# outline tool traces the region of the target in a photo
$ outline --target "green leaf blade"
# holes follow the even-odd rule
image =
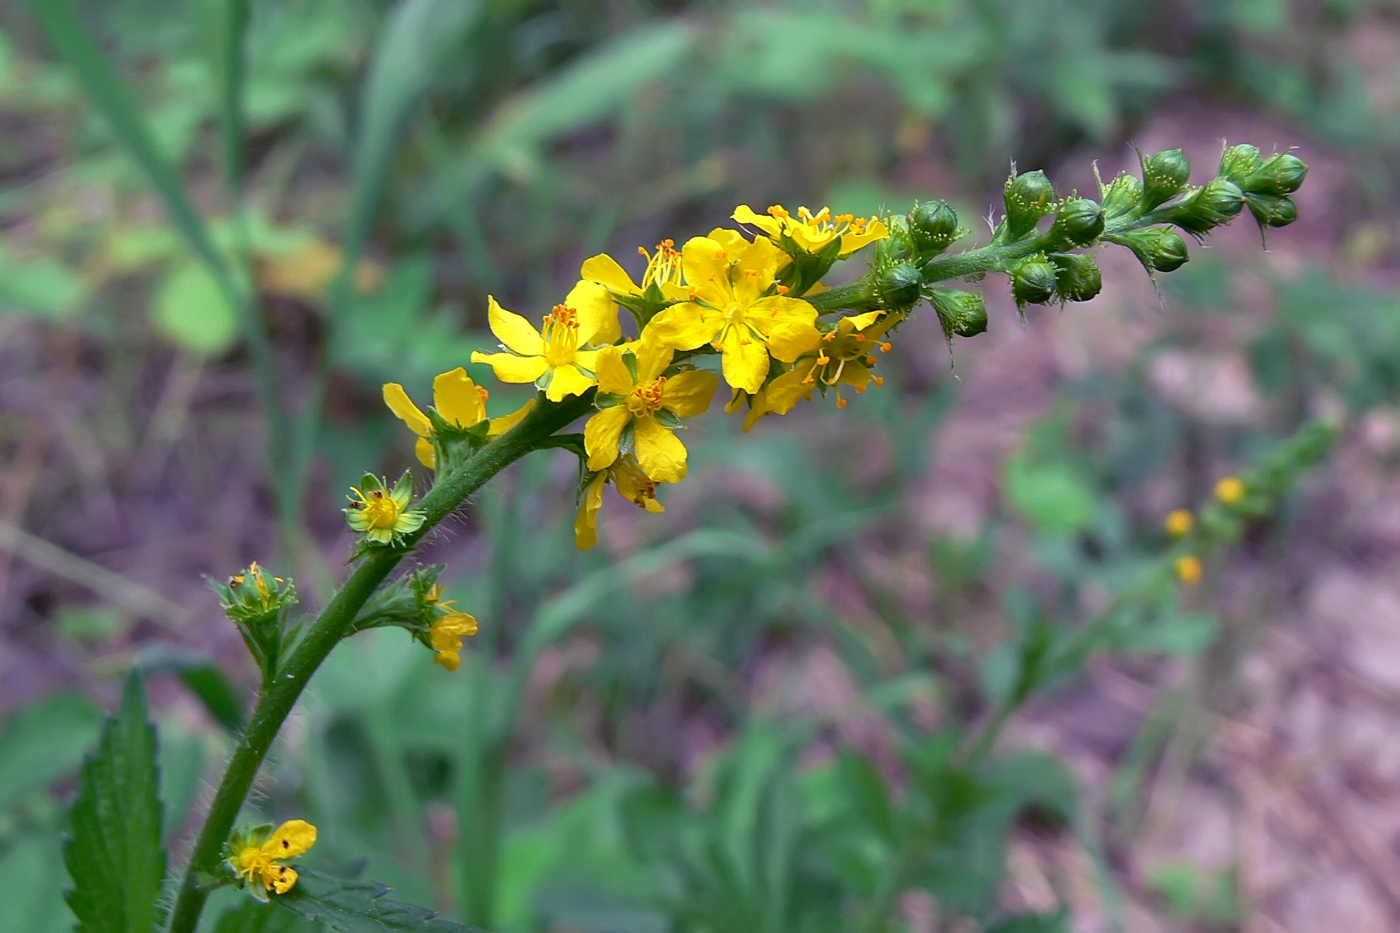
[[[337,878],[302,869],[294,887],[285,894],[274,896],[272,902],[310,921],[319,921],[338,933],[381,933],[397,931],[420,931],[424,933],[485,933],[479,929],[443,918],[429,909],[396,901],[386,896],[390,890],[387,886],[373,882]]]
[[[148,719],[144,686],[135,671],[128,679],[119,713],[106,721],[96,754],[85,762],[71,816],[71,835],[64,847],[64,860],[75,887],[65,896],[84,933],[149,933],[161,918],[157,900],[165,873],[166,853],[161,844],[162,809],[158,794],[155,729]]]

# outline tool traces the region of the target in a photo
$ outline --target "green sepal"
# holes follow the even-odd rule
[[[656,411],[654,415],[657,422],[662,425],[673,430],[682,427],[681,418],[668,409],[663,408]]]
[[[620,434],[618,443],[619,457],[623,456],[632,450],[635,444],[635,421],[630,419],[628,423],[624,428]]]
[[[119,712],[105,722],[96,752],[85,761],[81,771],[77,795],[70,812],[71,834],[64,844],[64,860],[74,887],[64,894],[84,933],[148,933],[163,919],[158,900],[166,866],[166,852],[161,844],[162,806],[158,794],[157,735],[149,720],[144,686],[139,671],[132,670],[127,679]]]
[[[391,492],[392,497],[407,493],[411,500],[413,489],[413,476],[411,470],[405,470],[397,480]]]
[[[602,410],[623,404],[626,400],[626,396],[613,393],[609,393],[597,392],[594,398],[594,404],[597,409]]]
[[[635,353],[629,351],[621,354],[622,361],[631,378],[635,384],[638,380],[638,365]]]
[[[363,492],[371,492],[377,490],[381,490],[385,488],[380,478],[372,473],[364,473],[361,479],[358,488]]]

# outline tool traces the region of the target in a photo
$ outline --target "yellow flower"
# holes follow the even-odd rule
[[[780,205],[769,206],[766,216],[758,214],[747,205],[740,205],[731,216],[735,221],[757,227],[775,242],[781,243],[785,236],[806,252],[818,253],[834,241],[839,241],[837,258],[845,258],[868,244],[889,237],[888,227],[878,219],[868,219],[849,214],[833,215],[828,207],[824,207],[814,214],[805,207],[799,207],[797,218]]]
[[[269,893],[284,894],[294,886],[298,877],[297,871],[284,863],[303,854],[312,848],[317,838],[317,828],[303,819],[285,822],[269,835],[270,825],[255,828],[245,836],[234,836],[226,850],[226,862],[236,877],[240,886],[245,886],[260,900],[267,900]]]
[[[1185,585],[1193,585],[1199,581],[1202,575],[1202,565],[1199,559],[1193,555],[1185,555],[1176,559],[1173,566],[1175,574]]]
[[[489,399],[489,390],[475,385],[462,366],[434,378],[433,386],[433,409],[451,429],[469,429],[487,418],[485,402]],[[418,437],[415,447],[417,458],[430,469],[436,469],[436,451],[430,439],[434,436],[433,421],[411,401],[400,383],[387,383],[382,390],[385,403]],[[514,413],[490,421],[486,437],[495,437],[514,426],[534,405],[533,398]]]
[[[390,491],[383,481],[369,473],[364,476],[359,487],[351,487],[350,504],[344,510],[348,524],[352,530],[364,534],[368,542],[381,545],[401,542],[401,536],[419,529],[425,521],[424,512],[407,508],[412,500],[412,477],[407,471]]]
[[[596,525],[598,512],[601,507],[603,487],[610,479],[622,497],[650,513],[663,513],[664,507],[655,498],[656,483],[643,473],[634,457],[630,454],[620,457],[603,470],[589,475],[583,489],[578,513],[575,524],[576,545],[579,550],[588,550],[597,543]]]
[[[1184,509],[1175,509],[1167,515],[1164,523],[1167,533],[1174,538],[1179,538],[1184,536],[1193,528],[1194,520],[1191,512]]]
[[[1245,483],[1237,477],[1229,476],[1220,480],[1215,487],[1215,495],[1222,502],[1228,505],[1238,504],[1245,497],[1246,491]]]
[[[662,310],[647,324],[641,339],[677,350],[692,350],[709,343],[722,352],[723,376],[730,386],[754,394],[760,389],[769,371],[769,337],[779,328],[815,332],[816,309],[805,301],[784,296],[785,286],[777,286],[778,294],[766,294],[774,285],[774,277],[783,255],[769,240],[759,240],[751,244],[739,239],[741,246],[737,251],[710,237],[694,237],[684,246],[683,264],[690,300]]]
[[[582,280],[544,319],[538,332],[525,318],[503,309],[492,296],[489,300],[489,320],[491,329],[507,352],[491,353],[472,352],[472,361],[490,364],[498,378],[507,383],[533,383],[546,392],[547,399],[557,402],[570,395],[581,395],[595,384],[594,370],[597,351],[590,345],[609,345],[621,337],[617,307],[605,286]]]
[[[642,298],[652,285],[656,285],[660,297],[683,301],[686,295],[682,282],[681,253],[674,248],[674,240],[668,238],[657,244],[655,252],[650,254],[644,247],[638,247],[638,253],[648,260],[639,286],[614,258],[606,254],[599,254],[586,260],[581,269],[581,279],[606,286],[617,298]]]
[[[437,598],[441,591],[435,585],[429,596],[445,613],[433,623],[430,630],[430,638],[434,653],[434,661],[450,671],[456,671],[460,664],[460,654],[463,636],[474,636],[478,630],[477,620],[472,615],[454,610],[455,601],[450,600],[438,602]]]
[[[834,330],[813,333],[787,328],[777,330],[768,344],[775,357],[794,360],[792,368],[769,383],[755,397],[745,425],[747,431],[760,416],[769,413],[786,414],[798,401],[818,388],[832,387],[835,391],[837,408],[844,408],[848,402],[840,395],[839,386],[845,383],[861,394],[872,384],[879,387],[884,380],[871,371],[878,361],[874,351],[888,352],[892,344],[880,339],[889,328],[899,321],[899,317],[877,310],[839,319]],[[732,411],[740,399],[736,397],[730,407]]]
[[[599,392],[595,403],[601,408],[584,426],[589,471],[603,470],[617,460],[629,434],[643,473],[656,482],[677,483],[686,475],[686,448],[673,432],[680,419],[697,416],[707,410],[718,385],[713,372],[685,371],[667,377],[662,374],[671,363],[674,351],[644,342],[625,354],[620,347],[603,348],[598,357]]]

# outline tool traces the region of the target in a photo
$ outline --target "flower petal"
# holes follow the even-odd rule
[[[413,432],[421,437],[429,436],[432,432],[431,423],[425,414],[410,400],[402,386],[397,383],[383,384],[383,399],[395,416],[404,421]]]
[[[622,431],[632,419],[632,414],[625,405],[618,405],[598,412],[585,423],[585,448],[588,454],[588,470],[602,470],[615,462],[619,454],[619,441]]]
[[[434,396],[434,406],[444,419],[461,427],[470,427],[478,423],[486,417],[485,408],[480,391],[462,366],[435,377],[433,384]]]
[[[700,300],[714,307],[724,307],[731,299],[733,290],[729,274],[729,263],[737,257],[719,241],[708,237],[692,237],[685,245],[682,252],[682,266],[685,279],[691,290]]]
[[[644,473],[655,482],[674,483],[683,479],[687,471],[685,447],[672,431],[662,425],[652,417],[637,419],[635,425],[637,459]]]
[[[599,472],[589,483],[584,492],[574,526],[576,539],[576,547],[581,550],[587,550],[593,547],[597,541],[596,524],[598,511],[601,506],[603,487],[607,477],[607,472]]]
[[[627,395],[633,390],[635,383],[623,360],[622,350],[617,347],[607,347],[598,352],[596,363],[596,373],[600,392],[618,395]]]
[[[278,827],[262,848],[270,857],[280,859],[300,856],[312,848],[317,838],[317,828],[305,820],[298,819],[285,822]]]
[[[744,332],[742,327],[731,327],[726,331],[723,347],[722,369],[726,382],[732,387],[755,395],[761,388],[769,368],[769,356],[766,345]]]
[[[564,303],[577,311],[578,331],[578,344],[604,345],[613,343],[621,337],[621,330],[618,318],[618,307],[606,286],[590,281],[579,281],[565,298]]]
[[[771,237],[779,237],[781,230],[781,224],[777,219],[767,213],[761,215],[754,211],[746,204],[740,204],[732,215],[732,219],[741,224],[747,224],[758,228]]]
[[[813,385],[804,381],[811,372],[812,366],[800,366],[776,378],[765,389],[766,410],[782,415],[788,413],[796,403],[812,391]]]
[[[745,321],[766,335],[771,334],[779,325],[790,323],[813,326],[817,316],[816,308],[801,299],[775,295],[756,299],[746,312]]]
[[[521,421],[533,408],[536,403],[537,399],[531,399],[515,411],[506,415],[491,419],[488,430],[487,438],[493,438],[508,431]]]
[[[262,872],[265,885],[278,894],[285,894],[294,886],[298,878],[298,874],[295,869],[287,866],[274,866]]]
[[[558,402],[571,395],[580,395],[592,388],[596,383],[595,379],[583,374],[576,365],[565,365],[553,368],[553,375],[546,391],[546,397],[551,401]]]
[[[497,303],[493,296],[488,296],[489,305],[488,314],[490,329],[506,348],[527,356],[543,355],[543,337],[524,317],[504,309]]]
[[[669,307],[661,311],[647,323],[642,336],[642,345],[657,344],[677,350],[690,350],[695,349],[715,339],[723,325],[723,316],[719,312],[711,310],[696,302],[687,302]]]
[[[790,363],[804,355],[815,354],[823,344],[822,335],[812,324],[787,322],[776,326],[768,334],[768,346],[770,354],[776,359]]]
[[[635,295],[640,293],[640,288],[617,261],[608,254],[600,254],[589,258],[582,265],[580,276],[583,280],[595,282],[609,289],[616,294],[627,295]]]
[[[489,354],[474,350],[470,360],[475,363],[485,363],[491,366],[497,378],[506,383],[533,383],[550,367],[543,356],[520,356],[507,352]]]
[[[415,453],[417,457],[422,464],[430,469],[436,469],[436,452],[431,442],[426,437],[419,437],[416,442],[415,447]]]
[[[663,389],[662,406],[681,418],[687,418],[697,416],[707,410],[718,387],[718,380],[714,373],[703,371],[685,371],[667,379]]]
[[[637,384],[642,386],[648,384],[660,376],[671,363],[674,355],[674,350],[653,341],[649,341],[639,345],[636,350],[638,375]]]

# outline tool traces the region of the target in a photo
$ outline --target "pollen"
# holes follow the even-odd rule
[[[665,386],[667,379],[663,376],[645,385],[639,385],[633,391],[627,402],[628,408],[635,416],[651,416],[662,408]]]

